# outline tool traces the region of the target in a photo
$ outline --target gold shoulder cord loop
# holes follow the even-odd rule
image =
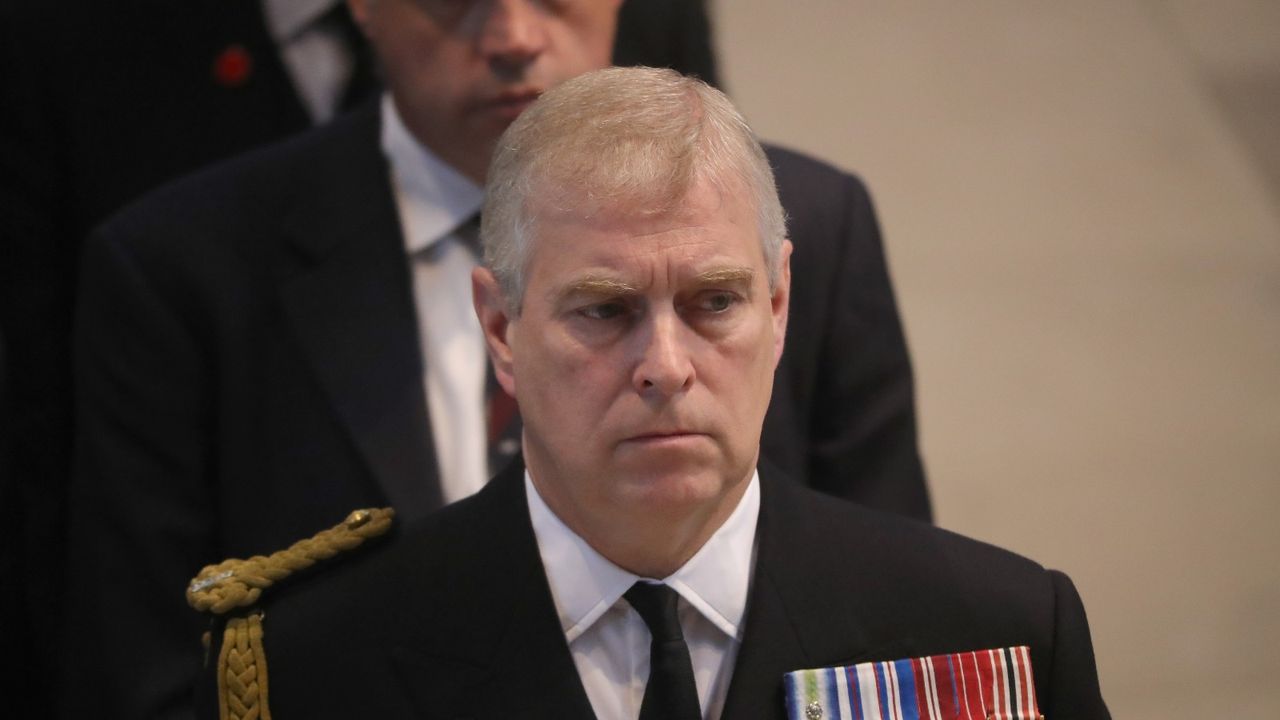
[[[356,510],[343,523],[268,556],[255,556],[248,559],[230,559],[215,565],[206,566],[192,581],[187,590],[188,604],[195,609],[220,615],[256,604],[263,591],[292,574],[338,554],[358,547],[367,540],[385,534],[390,527],[395,513],[391,508]],[[267,667],[263,642],[263,612],[255,609],[243,616],[229,618],[226,623],[217,668],[220,720],[269,720]]]
[[[262,613],[254,611],[246,617],[231,618],[226,625],[217,668],[217,679],[219,691],[219,720],[271,720],[268,699],[268,681],[266,660],[262,644]]]

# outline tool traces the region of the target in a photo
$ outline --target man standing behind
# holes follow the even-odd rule
[[[78,448],[72,503],[71,646],[68,701],[90,704],[75,717],[109,707],[128,717],[161,717],[189,707],[198,627],[177,590],[193,569],[222,557],[268,552],[331,523],[352,507],[391,504],[406,519],[475,493],[488,478],[489,451],[505,449],[489,400],[498,396],[486,379],[484,338],[471,316],[469,273],[477,261],[470,241],[486,166],[501,131],[542,92],[573,76],[608,65],[619,0],[533,1],[351,0],[350,6],[379,56],[389,93],[380,104],[341,118],[320,131],[232,161],[153,194],[103,226],[86,248],[77,332]],[[910,369],[869,198],[857,179],[794,153],[770,150],[795,241],[791,342],[777,373],[764,433],[764,452],[797,482],[864,503],[927,518],[928,507],[916,445]],[[123,648],[135,659],[127,664],[103,661]]]
[[[407,529],[401,540],[324,577],[285,588],[250,612],[265,630],[248,689],[278,717],[414,717],[659,719],[740,718],[825,718],[880,717],[966,717],[1108,719],[1100,694],[1084,611],[1069,580],[1024,558],[932,527],[833,500],[798,486],[762,458],[759,439],[788,330],[792,251],[766,157],[724,95],[666,70],[614,69],[589,73],[547,93],[506,132],[490,169],[483,227],[485,266],[473,272],[475,306],[499,383],[517,398],[524,418],[523,458],[476,494]],[[223,683],[200,704],[207,713],[234,689]],[[864,661],[905,662],[877,680]],[[270,667],[270,698],[255,680],[266,673]],[[215,689],[211,664],[203,690]]]

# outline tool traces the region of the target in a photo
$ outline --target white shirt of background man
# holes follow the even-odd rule
[[[424,385],[443,500],[448,504],[477,492],[489,479],[485,401],[487,359],[483,335],[472,306],[470,274],[479,261],[474,250],[454,232],[473,218],[483,203],[483,189],[439,159],[413,138],[399,116],[389,94],[384,94],[381,105],[382,128],[381,143],[390,167],[392,186],[411,270],[424,368]]]

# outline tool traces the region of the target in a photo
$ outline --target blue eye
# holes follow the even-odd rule
[[[737,302],[737,297],[732,293],[720,291],[705,294],[701,299],[699,304],[702,310],[714,313],[721,313],[727,311]]]

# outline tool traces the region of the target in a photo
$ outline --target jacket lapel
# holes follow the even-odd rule
[[[392,659],[419,714],[425,717],[588,719],[595,718],[560,626],[527,511],[523,464],[518,457],[474,499],[483,507],[470,508],[475,516],[487,519],[469,540],[466,564],[484,570],[468,574],[479,585],[463,590],[470,602],[459,610],[459,622],[469,622],[474,629],[461,648],[405,647],[392,649]]]
[[[379,149],[379,115],[373,103],[330,128],[333,135],[315,165],[298,174],[298,203],[286,211],[282,228],[293,254],[280,265],[279,290],[283,308],[316,375],[388,500],[407,519],[419,518],[442,504],[422,383],[422,364],[410,280],[386,164]]]
[[[531,573],[522,587],[515,588],[507,632],[495,649],[491,669],[488,713],[479,717],[500,718],[531,718],[591,720],[595,717],[558,620],[541,564]]]
[[[547,594],[532,581],[498,589],[511,604],[488,621],[504,626],[506,632],[498,639],[488,663],[469,661],[450,656],[446,648],[392,647],[391,661],[407,695],[420,718],[470,718],[476,720],[519,718],[555,720],[593,720],[594,715]]]
[[[868,655],[866,636],[862,629],[856,597],[827,597],[813,581],[816,573],[822,573],[822,563],[837,562],[841,572],[849,572],[847,559],[835,559],[823,554],[822,537],[810,530],[805,499],[789,478],[762,459],[760,469],[762,491],[755,574],[747,608],[743,637],[722,717],[747,720],[784,717],[783,675],[794,670],[831,665],[837,660],[855,660]]]
[[[723,717],[748,720],[783,717],[782,673],[807,666],[808,658],[796,628],[792,626],[784,598],[774,580],[758,566],[749,601],[744,632],[724,708]]]

